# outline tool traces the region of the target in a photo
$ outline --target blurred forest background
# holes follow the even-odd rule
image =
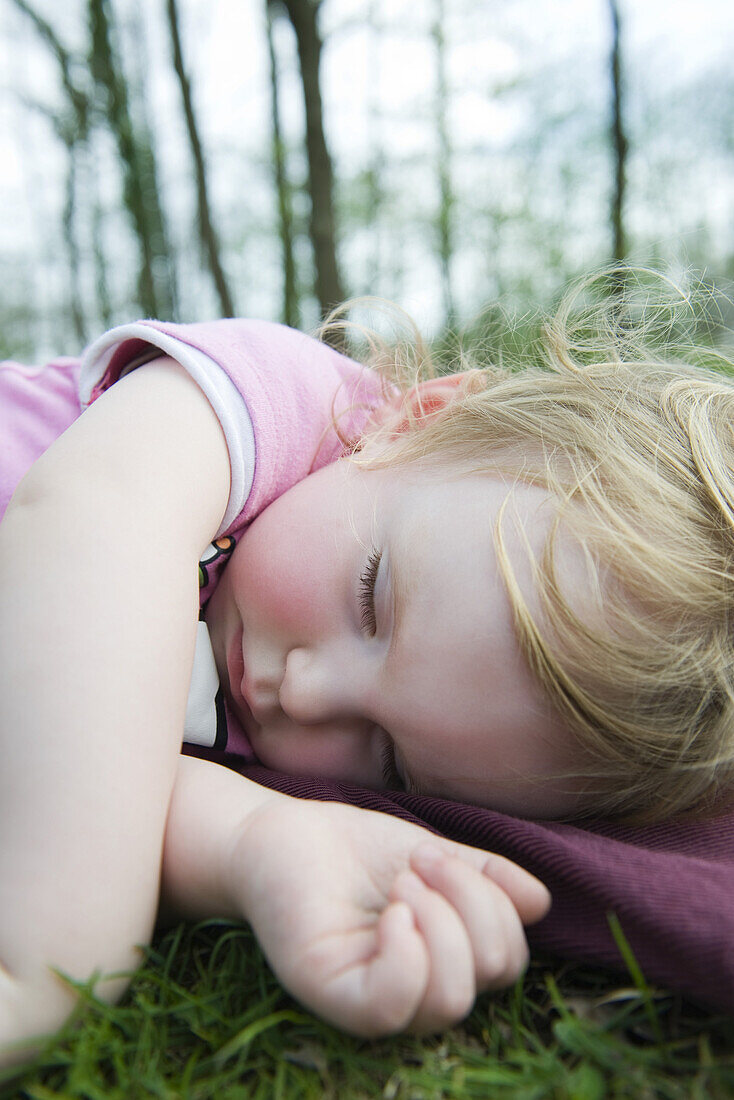
[[[59,352],[74,353],[104,328],[143,315],[192,320],[235,313],[260,316],[311,329],[329,306],[348,296],[369,293],[398,301],[430,335],[468,324],[498,298],[515,309],[548,304],[569,278],[617,258],[656,265],[676,275],[693,266],[717,284],[734,279],[734,4],[725,0],[434,0],[25,0],[0,0],[0,156],[0,264],[0,353],[31,361]]]

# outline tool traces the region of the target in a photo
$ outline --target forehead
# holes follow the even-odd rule
[[[498,528],[516,567],[530,578],[533,560],[538,558],[550,532],[555,511],[550,494],[543,488],[496,474],[463,473],[431,465],[424,468],[413,468],[366,471],[366,483],[373,513],[417,570],[422,566],[438,566],[460,576],[459,562],[454,568],[443,552],[450,548],[454,553],[461,547],[463,569],[470,567],[478,580],[483,576],[493,583],[498,572],[494,546]],[[527,565],[523,571],[522,558]]]

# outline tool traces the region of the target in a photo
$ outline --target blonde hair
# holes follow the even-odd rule
[[[453,400],[441,411],[422,417],[414,395],[363,440],[354,460],[370,467],[442,461],[467,472],[503,473],[546,488],[557,502],[556,518],[544,550],[533,566],[540,614],[534,618],[516,580],[505,546],[502,517],[495,530],[496,550],[513,610],[518,639],[532,672],[582,748],[579,776],[595,815],[642,821],[660,820],[685,811],[700,813],[720,805],[734,778],[734,398],[731,359],[707,346],[697,347],[681,330],[681,305],[694,321],[701,315],[683,293],[674,304],[651,298],[648,273],[614,270],[585,280],[568,293],[524,357],[526,361],[478,366],[462,353],[457,368],[470,368]],[[419,376],[436,373],[426,348],[419,340],[392,346],[370,334],[370,358],[391,384],[398,383],[407,395]],[[555,553],[560,532],[579,542],[590,565],[592,614],[564,595],[556,570]],[[344,330],[342,317],[330,321]]]

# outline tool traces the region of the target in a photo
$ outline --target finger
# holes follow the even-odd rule
[[[513,862],[493,853],[487,853],[482,871],[500,887],[511,901],[523,925],[530,925],[538,922],[546,916],[551,906],[552,900],[550,891],[539,879]]]
[[[502,988],[515,982],[527,965],[529,954],[521,921],[513,904],[503,890],[492,880],[460,859],[446,854],[433,844],[424,844],[411,854],[411,865],[427,885],[439,892],[450,902],[462,920],[472,947],[477,988],[482,990]]]
[[[401,900],[389,904],[381,914],[374,931],[375,949],[356,964],[347,964],[323,984],[321,996],[309,998],[309,1004],[342,1030],[346,1030],[362,1037],[369,1038],[393,1034],[405,1029],[413,1019],[424,997],[428,982],[429,960],[423,938],[416,927],[411,909]]]
[[[499,885],[512,902],[523,924],[528,925],[535,923],[543,918],[551,907],[551,893],[542,882],[528,871],[512,861],[497,854],[483,851],[469,846],[447,841],[441,842],[437,838],[433,843],[444,851],[457,856],[489,877]]]
[[[428,979],[423,998],[411,1024],[411,1031],[437,1031],[453,1025],[465,1017],[471,1009],[476,993],[473,950],[463,922],[454,908],[440,893],[428,887],[414,872],[407,870],[398,874],[393,887],[392,896],[408,903],[426,946],[429,966]]]

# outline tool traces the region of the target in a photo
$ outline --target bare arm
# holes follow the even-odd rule
[[[139,369],[100,398],[41,458],[18,488],[0,528],[0,963],[5,970],[2,995],[15,1029],[24,1035],[59,1023],[69,1006],[68,995],[49,973],[50,964],[84,980],[96,969],[110,972],[135,963],[134,945],[149,938],[156,912],[163,833],[180,744],[197,620],[196,566],[202,550],[218,527],[229,492],[229,459],[219,424],[203,394],[176,363],[162,358]]]

